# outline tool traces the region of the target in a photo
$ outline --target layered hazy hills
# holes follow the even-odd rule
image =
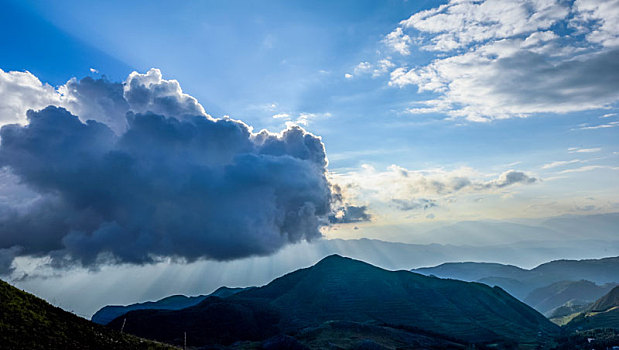
[[[513,222],[483,221],[461,221],[423,231],[429,242],[457,245],[467,245],[480,246],[510,244],[525,241],[551,240],[558,242],[582,239],[584,232],[589,239],[602,240],[616,240],[616,229],[619,222],[619,213],[608,213],[604,214],[582,215],[566,215],[539,220],[535,219],[523,220],[517,220]]]
[[[580,331],[585,330],[611,328],[619,331],[619,287],[615,287],[608,293],[596,301],[586,310],[574,316],[564,327],[568,330],[576,330]]]
[[[307,330],[335,321],[395,329],[413,329],[417,332],[446,336],[471,343],[512,342],[534,343],[556,335],[560,329],[537,312],[499,288],[492,288],[484,284],[442,279],[404,271],[388,271],[357,260],[332,255],[320,261],[316,265],[287,274],[262,287],[243,291],[226,298],[208,297],[196,305],[180,310],[139,310],[131,311],[112,321],[109,326],[117,329],[126,318],[125,330],[134,334],[176,344],[185,331],[193,345],[228,344],[241,340],[250,341],[263,340],[278,334],[306,334]]]
[[[209,295],[190,296],[176,295],[166,297],[157,301],[151,301],[127,305],[126,306],[112,305],[105,306],[94,314],[91,319],[94,322],[102,325],[106,325],[114,319],[130,311],[146,309],[160,309],[177,310],[193,306],[199,303],[208,296],[215,296],[224,298],[244,290],[246,288],[237,288],[221,287]]]
[[[434,266],[445,262],[486,261],[531,268],[549,261],[560,259],[596,258],[606,256],[619,256],[619,237],[615,234],[615,240],[567,240],[541,241],[479,246],[444,244],[416,244],[391,242],[369,239],[323,239],[290,245],[271,256],[225,262],[201,261],[187,265],[161,264],[157,266],[158,273],[154,275],[152,266],[126,266],[121,269],[111,268],[96,274],[90,274],[79,281],[67,274],[63,277],[37,280],[32,272],[27,282],[15,282],[20,286],[47,298],[54,298],[63,305],[68,305],[79,314],[89,318],[104,305],[123,305],[150,300],[157,300],[172,294],[199,295],[207,294],[221,286],[243,286],[262,285],[288,272],[315,264],[325,256],[336,254],[357,259],[391,270],[408,269],[426,266]],[[199,278],[191,279],[181,278],[180,270],[204,276],[218,276],[218,278]],[[81,298],[75,293],[66,293],[65,288],[70,285],[71,290],[88,290],[89,298]],[[389,227],[380,238],[397,240],[397,236],[389,234]],[[418,237],[427,237],[422,232],[410,232],[410,239]],[[110,284],[122,283],[125,288],[108,288]],[[247,266],[251,266],[251,273],[245,273]],[[488,283],[495,286],[504,284]],[[133,278],[140,274],[140,279]]]
[[[523,301],[533,289],[546,286],[551,283],[530,286],[516,279],[490,276],[513,276],[519,274],[528,275],[527,270],[514,266],[524,264],[526,260],[542,263],[552,260],[543,257],[584,256],[602,254],[606,249],[615,254],[619,254],[619,243],[583,241],[575,242],[536,242],[534,250],[531,246],[519,245],[479,247],[467,246],[419,245],[388,242],[367,239],[347,240],[334,239],[332,240],[319,240],[311,244],[302,244],[290,246],[286,251],[268,258],[255,259],[251,261],[253,273],[246,277],[239,278],[240,274],[227,274],[218,279],[202,279],[188,280],[168,279],[168,283],[176,285],[184,283],[188,295],[203,295],[223,285],[242,286],[261,285],[288,272],[314,264],[325,256],[336,254],[350,257],[391,270],[407,269],[418,266],[430,266],[449,261],[509,261],[513,265],[472,263],[472,270],[477,276],[460,276],[435,273],[439,277],[454,278],[485,283],[491,286],[497,285]],[[94,302],[83,303],[75,307],[81,314],[91,316],[104,305],[129,304],[136,301],[156,300],[171,294],[166,288],[146,288],[141,284],[132,283],[132,273],[140,273],[140,270],[133,270],[120,278],[113,279],[114,283],[124,282],[128,290],[115,289],[108,292],[101,292],[108,289],[104,283],[97,280],[89,280]],[[208,264],[196,266],[196,273],[207,276],[219,273],[224,266],[232,271],[245,270],[244,264],[249,261],[240,261],[232,265]],[[516,272],[477,271],[476,266],[503,267]],[[45,289],[61,293],[50,286]],[[83,284],[75,288],[86,288]],[[167,266],[160,266],[164,272]],[[143,299],[144,295],[148,295],[148,299]],[[71,304],[65,300],[63,304]]]
[[[524,300],[525,303],[533,307],[537,310],[545,314],[549,315],[555,310],[560,307],[571,305],[584,305],[601,297],[607,293],[617,285],[616,283],[609,283],[602,285],[598,285],[590,281],[583,280],[579,281],[563,281],[554,283],[548,286],[539,288],[532,291]]]
[[[412,270],[413,272],[440,277],[459,279],[467,281],[477,281],[482,279],[497,278],[510,279],[527,283],[535,288],[557,282],[567,280],[575,281],[586,280],[598,283],[604,283],[619,282],[619,257],[609,257],[600,259],[570,260],[557,260],[542,264],[532,269],[523,269],[517,266],[491,263],[464,262],[446,263],[433,267],[420,268]]]
[[[0,281],[0,348],[8,350],[35,349],[172,349],[172,347],[121,333],[91,322],[49,304],[45,301],[11,286],[4,281]]]
[[[491,285],[499,286],[518,298],[528,303],[539,311],[547,313],[569,301],[592,302],[612,288],[615,283],[619,283],[619,256],[600,259],[574,260],[558,260],[542,264],[532,269],[523,269],[517,266],[492,263],[476,263],[472,262],[460,263],[445,263],[434,267],[422,268],[411,270],[426,275],[431,275],[443,278],[450,278],[468,281],[475,281]]]
[[[530,271],[516,266],[496,263],[476,262],[458,262],[456,263],[446,263],[433,267],[425,267],[412,270],[414,272],[426,275],[433,275],[437,277],[457,279],[467,281],[477,281],[486,278],[501,278],[517,280],[522,280],[528,278]]]

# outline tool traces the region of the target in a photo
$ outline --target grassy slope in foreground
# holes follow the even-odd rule
[[[117,332],[96,324],[53,306],[41,299],[20,290],[0,280],[0,348],[8,350],[35,349],[173,349],[173,347],[138,338],[134,336]]]

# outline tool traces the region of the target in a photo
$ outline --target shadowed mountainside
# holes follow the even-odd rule
[[[591,307],[591,311],[604,311],[609,309],[615,307],[619,306],[619,287],[615,287],[608,293],[597,300]]]
[[[589,281],[581,280],[579,281],[563,281],[554,283],[548,286],[533,290],[524,300],[526,304],[534,308],[543,314],[547,315],[555,309],[564,305],[569,302],[573,305],[590,303],[601,297],[610,291],[617,284],[613,283],[598,285]]]
[[[611,328],[619,331],[619,286],[612,289],[610,292],[603,296],[590,306],[588,310],[584,311],[572,318],[564,327],[566,329],[572,331],[576,330],[580,331],[585,330]]]
[[[118,329],[126,317],[126,332],[176,344],[185,331],[191,345],[230,344],[238,340],[259,341],[281,333],[296,334],[311,327],[316,327],[328,321],[345,321],[354,323],[398,327],[410,327],[435,334],[442,334],[471,343],[511,342],[534,343],[558,334],[559,329],[540,314],[511,296],[499,288],[492,288],[483,284],[441,279],[404,271],[388,271],[357,260],[331,255],[310,268],[301,269],[283,276],[262,287],[240,292],[227,298],[208,297],[197,305],[181,310],[136,310],[114,320],[108,326]]]

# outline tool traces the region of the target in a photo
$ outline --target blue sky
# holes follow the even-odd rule
[[[59,87],[73,77],[106,77],[111,81],[123,82],[133,70],[144,74],[152,67],[160,69],[164,79],[174,79],[215,118],[230,116],[255,128],[277,132],[294,123],[323,139],[329,161],[329,179],[343,186],[348,203],[366,207],[374,220],[340,227],[339,232],[363,236],[364,230],[352,231],[355,226],[374,232],[384,225],[405,225],[428,221],[520,218],[612,212],[619,208],[618,70],[618,32],[612,16],[618,11],[616,1],[528,1],[519,5],[492,1],[458,3],[401,1],[242,2],[158,2],[5,1],[2,19],[0,68],[4,71],[29,71],[44,84]],[[455,190],[454,183],[465,179],[469,185]],[[519,176],[505,181],[510,172]]]

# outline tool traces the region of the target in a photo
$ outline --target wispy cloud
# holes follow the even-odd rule
[[[571,153],[594,153],[599,152],[603,149],[601,148],[586,148],[570,147],[572,148],[568,148],[568,152]]]
[[[290,116],[288,121],[285,123],[287,127],[291,127],[297,125],[308,126],[312,120],[319,118],[327,118],[332,116],[330,112],[320,113],[309,113],[303,112],[295,116]]]
[[[614,121],[604,124],[597,125],[591,126],[583,126],[578,129],[582,130],[588,130],[603,129],[610,128],[619,127],[619,121]]]
[[[290,118],[290,114],[286,113],[280,113],[273,115],[272,118],[277,119],[283,119]]]
[[[432,199],[421,198],[413,199],[400,199],[396,198],[391,201],[397,209],[404,211],[409,211],[413,210],[420,209],[426,210],[438,206],[437,201]]]
[[[328,155],[329,160],[335,160],[360,159],[365,157],[386,156],[391,155],[408,151],[408,148],[371,148],[373,149],[355,150],[351,151],[335,152],[330,152]]]
[[[578,159],[572,159],[574,160],[564,161],[556,161],[542,165],[542,169],[549,169],[563,166],[576,163],[580,163],[582,161]]]
[[[603,169],[608,170],[619,170],[619,167],[608,166],[604,165],[592,165],[590,166],[585,166],[577,168],[572,169],[568,169],[558,172],[558,174],[564,174],[575,173],[586,172],[590,171]]]
[[[328,113],[309,113],[303,112],[298,114],[288,113],[279,113],[272,115],[273,119],[281,120],[285,121],[285,124],[288,128],[296,125],[300,125],[307,126],[313,120],[317,118],[326,118],[331,116],[331,114],[327,112]]]

